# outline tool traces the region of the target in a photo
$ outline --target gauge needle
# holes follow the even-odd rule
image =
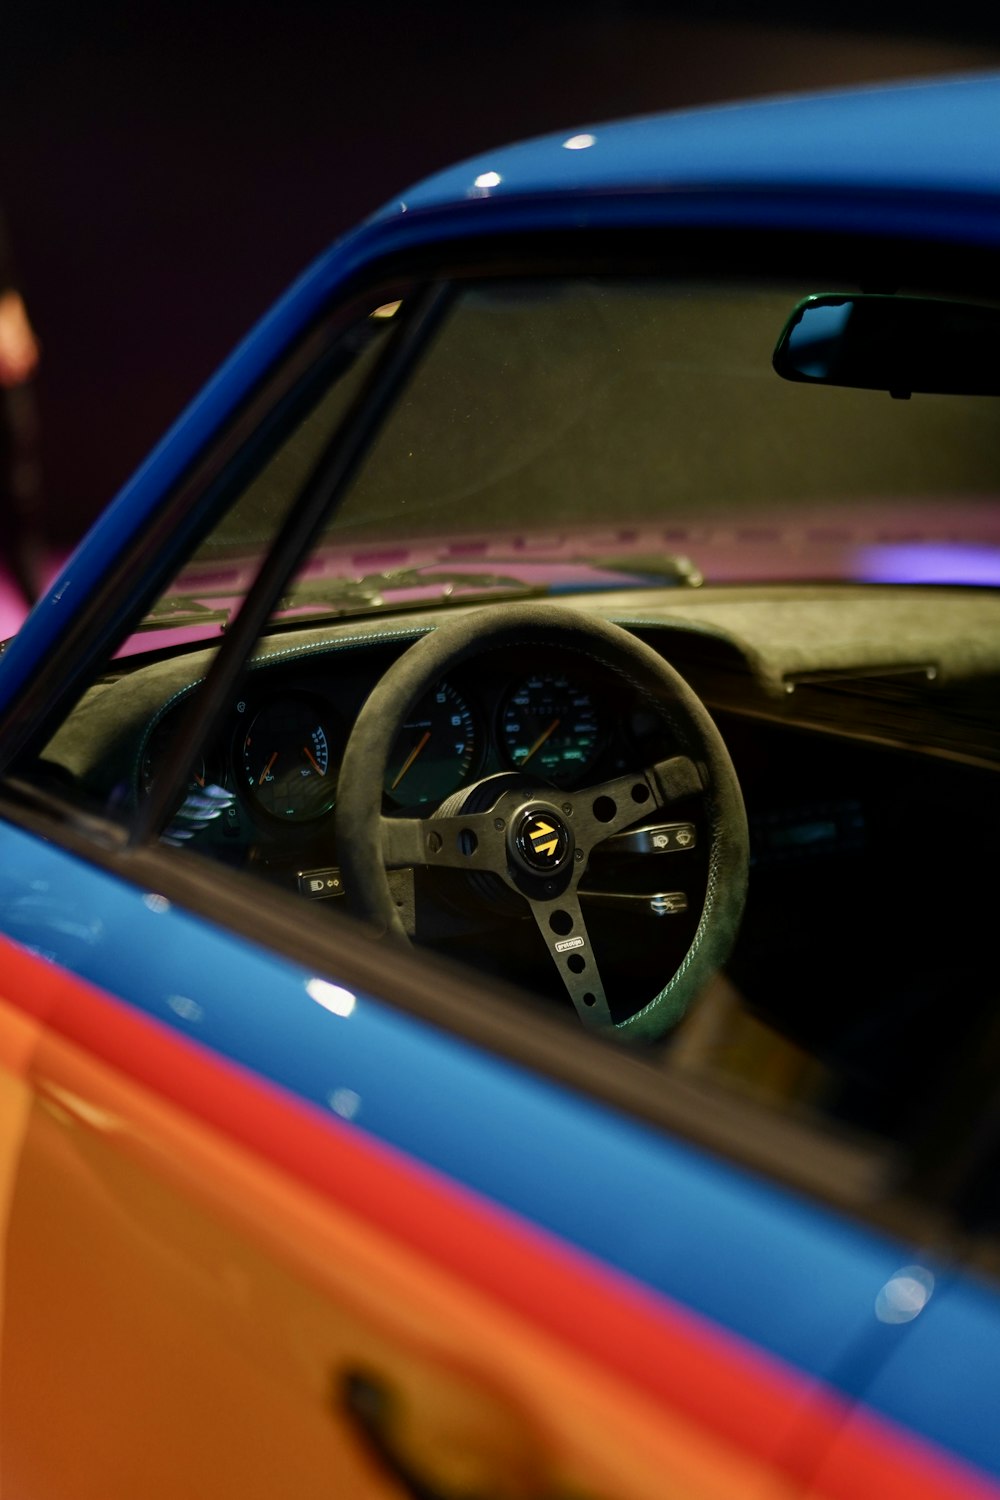
[[[560,718],[556,717],[536,740],[522,760],[520,764],[525,765],[545,743],[560,724]]]
[[[430,739],[431,731],[427,730],[410,753],[390,787],[391,791],[395,791]]]
[[[321,776],[325,774],[319,765],[307,746],[303,745],[302,748],[303,753],[310,763],[317,775]]]
[[[270,772],[278,756],[277,750],[272,755],[261,773],[257,785],[261,785]]]

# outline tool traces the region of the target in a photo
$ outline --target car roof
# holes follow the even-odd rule
[[[1000,155],[990,148],[1000,129],[1000,74],[976,74],[721,105],[577,128],[488,151],[427,178],[387,206],[380,215],[466,203],[471,199],[523,195],[706,187],[786,187],[923,190],[996,194],[1000,189]]]

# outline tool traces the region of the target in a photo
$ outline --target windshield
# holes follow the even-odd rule
[[[278,615],[295,618],[346,615],[432,599],[643,584],[826,581],[994,584],[1000,581],[1000,524],[997,520],[998,403],[995,397],[918,394],[900,400],[883,391],[794,384],[778,377],[771,363],[776,342],[796,303],[823,288],[801,282],[778,285],[656,280],[575,279],[478,283],[459,291],[349,485],[332,498],[328,524],[307,568],[279,604]],[[320,396],[145,624],[206,635],[237,608],[264,544],[336,427],[381,346],[374,340],[344,379]],[[370,320],[391,327],[392,305]]]

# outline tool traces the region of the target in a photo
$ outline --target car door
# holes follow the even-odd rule
[[[656,1495],[709,1495],[760,1485],[762,1493],[806,1482],[872,1371],[853,1357],[869,1329],[875,1297],[906,1254],[899,1245],[483,1050],[279,959],[142,882],[131,883],[6,826],[5,859],[23,871],[35,951],[4,941],[5,1240],[3,1377],[4,1477],[17,1494],[208,1493],[237,1484],[251,1495],[282,1487],[351,1493]],[[870,1478],[906,1469],[906,1437],[888,1422],[867,1462]],[[132,955],[126,996],[113,993],[124,949]],[[4,925],[25,920],[8,883]],[[51,918],[39,921],[38,898],[54,891]]]

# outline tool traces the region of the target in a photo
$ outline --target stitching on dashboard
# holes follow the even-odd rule
[[[277,661],[326,652],[331,653],[350,648],[402,640],[415,641],[433,632],[438,627],[430,626],[397,631],[377,631],[330,641],[322,641],[296,647],[291,647],[250,658],[247,663],[250,671]]]

